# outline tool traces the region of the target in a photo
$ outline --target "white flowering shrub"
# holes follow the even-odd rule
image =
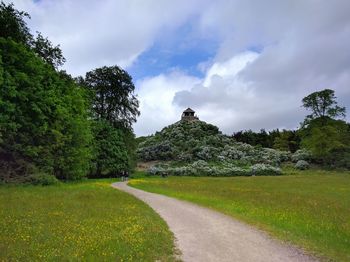
[[[148,170],[147,172],[151,175],[160,175],[165,172],[165,169],[161,167],[155,166],[151,166]]]
[[[211,146],[202,146],[198,149],[200,150],[196,153],[195,154],[196,157],[203,160],[209,160],[216,159],[217,157],[217,149]]]
[[[270,165],[264,164],[256,164],[251,167],[251,174],[254,175],[258,176],[267,175],[269,176],[274,175],[281,175],[282,173],[281,169]]]
[[[246,176],[254,174],[257,175],[273,175],[280,174],[280,169],[278,168],[283,161],[289,161],[291,158],[291,154],[287,152],[252,146],[248,144],[237,142],[230,137],[220,133],[217,127],[201,121],[188,122],[184,121],[180,121],[161,130],[138,145],[137,154],[139,159],[144,161],[161,160],[169,160],[175,162],[174,166],[170,167],[161,166],[150,168],[149,173],[158,175],[165,172],[170,175],[183,176]]]
[[[305,170],[309,168],[309,163],[307,161],[303,160],[298,160],[296,164],[295,163],[295,168],[301,170]]]
[[[148,172],[151,175],[160,175],[165,174],[177,176],[214,176],[218,177],[225,176],[247,176],[251,175],[250,169],[246,169],[229,164],[225,166],[210,166],[207,162],[202,160],[198,160],[190,164],[179,167],[174,167],[164,166],[162,167],[158,166],[154,166],[149,169]]]
[[[235,147],[233,146],[225,145],[223,150],[220,154],[220,155],[218,156],[223,157],[226,159],[231,159],[235,160],[240,159],[244,156],[245,156],[245,153],[239,150]]]
[[[294,162],[296,162],[300,160],[304,160],[306,161],[310,159],[311,157],[311,153],[308,151],[304,149],[300,149],[302,150],[297,150],[293,155],[292,153],[291,160]]]

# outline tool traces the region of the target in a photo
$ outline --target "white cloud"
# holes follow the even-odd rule
[[[309,93],[326,88],[335,89],[340,104],[350,109],[350,90],[349,86],[350,72],[350,53],[347,48],[350,44],[350,17],[347,10],[350,10],[350,1],[340,1],[318,3],[314,1],[247,1],[216,1],[202,13],[200,27],[203,32],[216,29],[221,40],[221,44],[211,67],[208,69],[201,85],[197,85],[190,90],[178,92],[174,98],[175,104],[183,106],[192,102],[201,118],[218,125],[225,133],[231,133],[240,129],[281,128],[296,128],[307,113],[301,108],[301,99]],[[244,50],[257,48],[260,54],[253,59],[249,59],[249,65],[244,58],[247,54]]]
[[[174,95],[181,90],[189,90],[192,86],[197,84],[200,80],[194,77],[185,74],[179,71],[174,71],[167,74],[162,74],[155,77],[143,79],[143,80],[136,82],[138,97],[140,101],[140,107],[141,115],[134,127],[135,133],[138,135],[147,135],[159,130],[166,126],[179,120],[183,109],[172,103]]]
[[[26,0],[14,0],[17,9],[27,11],[33,17],[28,22],[33,31],[40,31],[52,41],[60,45],[67,60],[65,68],[74,75],[80,75],[97,67],[117,64],[123,67],[129,67],[141,53],[148,49],[157,39],[162,36],[162,32],[170,32],[185,23],[190,17],[198,12],[197,7],[201,1],[197,0],[188,1],[184,0],[174,1],[140,0],[106,0],[102,1],[86,0],[82,1],[62,0],[58,1],[50,0],[43,0],[35,2]]]
[[[179,119],[182,110],[189,106],[195,108],[201,119],[218,125],[224,132],[231,133],[240,129],[251,129],[284,127],[289,128],[297,127],[305,114],[301,107],[301,99],[309,93],[326,88],[335,89],[340,105],[345,106],[350,110],[350,15],[350,0],[321,1],[309,0],[244,0],[181,0],[177,1],[139,0],[100,1],[44,0],[35,3],[28,0],[15,0],[16,8],[28,11],[32,17],[30,24],[33,31],[40,31],[55,43],[60,43],[67,59],[66,70],[75,75],[80,74],[103,65],[119,64],[124,67],[130,67],[137,58],[157,41],[181,43],[182,35],[176,35],[177,29],[189,23],[194,43],[215,38],[219,45],[214,57],[209,57],[197,66],[206,73],[202,80],[180,72],[165,73],[158,76],[139,79],[136,83],[141,104],[141,116],[134,129],[138,135],[151,133]],[[186,73],[186,69],[179,64],[178,68]],[[170,68],[164,68],[164,72],[168,72]],[[248,50],[257,50],[257,54]]]
[[[259,58],[258,54],[251,52],[244,52],[222,63],[216,62],[209,68],[201,84],[194,86],[189,90],[185,90],[177,92],[174,97],[174,103],[180,107],[184,108],[189,104],[195,108],[201,119],[217,125],[226,133],[230,134],[241,129],[252,129],[257,130],[261,128],[265,128],[270,129],[280,127],[292,128],[296,127],[297,123],[295,118],[291,119],[292,115],[300,117],[301,109],[299,113],[295,113],[299,110],[295,108],[299,103],[300,98],[295,96],[281,97],[271,94],[266,95],[262,94],[257,95],[256,86],[241,78],[240,74],[254,63]]]

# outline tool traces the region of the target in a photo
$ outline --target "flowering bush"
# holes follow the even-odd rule
[[[311,157],[311,153],[308,151],[304,149],[300,149],[302,150],[298,150],[291,156],[291,160],[294,162],[296,162],[300,160],[304,160],[306,161],[310,159]]]
[[[264,164],[256,164],[251,167],[251,174],[254,175],[258,176],[265,175],[281,175],[282,173],[281,169],[279,168],[274,167],[270,165]]]
[[[165,170],[164,168],[157,166],[152,166],[148,169],[148,173],[152,175],[161,175]]]
[[[301,170],[305,170],[309,168],[309,163],[307,161],[303,160],[299,160],[295,165],[295,168]]]
[[[183,167],[157,167],[148,171],[152,174],[159,174],[162,172],[166,172],[171,175],[212,176],[231,176],[252,175],[254,171],[256,175],[269,174],[275,175],[280,173],[279,166],[283,161],[288,161],[291,157],[291,153],[267,148],[255,147],[245,143],[237,142],[229,136],[224,135],[219,132],[217,127],[201,121],[188,122],[186,121],[180,121],[163,129],[163,130],[148,138],[144,142],[140,143],[137,152],[140,159],[145,161],[156,160],[170,160],[181,163]]]
[[[165,173],[170,175],[179,176],[214,176],[218,177],[223,176],[247,176],[251,175],[250,169],[246,169],[239,167],[232,164],[228,164],[224,166],[213,166],[202,160],[198,160],[191,164],[185,165],[181,167],[164,167],[154,166],[149,169],[148,173],[152,175],[161,175]]]

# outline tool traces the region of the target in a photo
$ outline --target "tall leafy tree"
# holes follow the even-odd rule
[[[92,176],[106,176],[116,175],[122,171],[130,170],[134,164],[136,143],[132,128],[132,124],[140,113],[138,110],[139,103],[134,93],[135,88],[130,75],[125,71],[117,66],[105,67],[99,68],[87,73],[85,79],[81,78],[76,80],[89,91],[91,103],[91,108],[94,121],[94,141],[95,153],[93,161],[93,165]]]
[[[136,122],[136,118],[140,113],[138,110],[139,103],[134,93],[135,87],[129,74],[124,70],[117,66],[113,66],[109,67],[106,66],[96,69],[87,73],[83,84],[89,89],[92,95],[92,108],[95,119],[103,119],[107,121],[115,127],[120,127],[131,128],[132,123]]]
[[[336,99],[334,90],[329,89],[325,89],[325,90],[314,92],[307,96],[302,100],[303,105],[306,109],[311,111],[311,114],[306,117],[306,122],[313,119],[320,118],[328,117],[330,118],[345,117],[346,109],[343,107],[338,106]]]
[[[335,95],[333,90],[326,89],[321,91],[312,93],[302,100],[304,107],[312,111],[312,113],[306,117],[304,124],[299,132],[302,137],[302,146],[309,150],[312,154],[315,161],[330,166],[335,166],[350,167],[350,154],[350,132],[349,125],[344,121],[334,119],[338,117],[345,117],[346,108],[338,106]]]

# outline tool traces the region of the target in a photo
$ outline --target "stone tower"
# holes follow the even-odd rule
[[[181,120],[184,121],[197,121],[200,119],[195,115],[195,111],[190,108],[187,108],[182,114]]]

